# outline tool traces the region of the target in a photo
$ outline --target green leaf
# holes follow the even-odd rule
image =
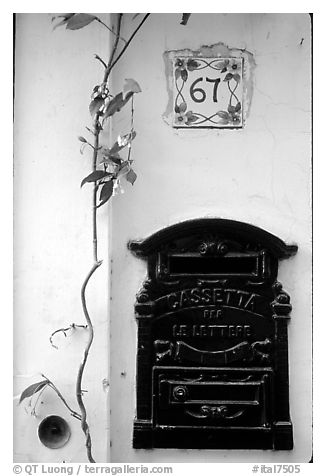
[[[187,119],[186,123],[187,125],[193,122],[195,122],[198,118],[199,120],[199,117],[193,114],[189,114],[191,115],[187,115]]]
[[[233,78],[236,82],[240,82],[240,75],[239,74],[235,74],[234,73]]]
[[[235,112],[239,112],[241,109],[241,104],[239,101],[235,107]]]
[[[103,159],[100,163],[101,164],[108,164],[113,163],[117,165],[120,165],[122,162],[122,160],[117,151],[115,154],[111,154],[111,152],[109,148],[102,148],[101,150],[101,154],[102,154],[104,158]]]
[[[225,76],[225,77],[223,81],[229,81],[233,78],[233,74],[229,73]]]
[[[98,208],[108,201],[112,195],[113,191],[113,180],[111,180],[106,182],[105,182],[101,190],[100,195],[100,204],[96,207]]]
[[[117,154],[116,155],[112,155],[110,154],[107,161],[104,161],[107,163],[111,161],[112,162],[117,165],[121,165],[122,161],[121,157]]]
[[[120,146],[118,142],[116,141],[112,147],[111,149],[110,147],[110,154],[114,155],[121,150],[124,146]]]
[[[175,78],[176,80],[180,78],[181,74],[181,72],[180,68],[177,68],[175,71]]]
[[[130,78],[126,79],[125,78],[125,83],[123,89],[123,91],[130,91],[134,93],[138,93],[141,92],[141,89],[138,83],[134,80]]]
[[[235,106],[229,105],[228,108],[228,112],[232,114],[233,113],[236,111]]]
[[[101,170],[96,170],[83,179],[80,186],[82,187],[85,183],[91,182],[95,182],[101,179],[110,175],[108,172]]]
[[[192,71],[198,68],[199,64],[198,62],[193,59],[189,59],[187,62],[187,67],[189,71]]]
[[[93,21],[97,19],[97,17],[93,15],[82,13],[78,13],[68,19],[66,26],[67,29],[71,30],[75,30],[80,29],[84,27]]]
[[[118,176],[126,175],[129,172],[130,168],[130,163],[128,161],[124,161],[123,163],[122,161],[120,168],[118,172]]]
[[[122,148],[126,146],[133,141],[136,136],[136,132],[134,130],[130,133],[126,134],[122,136],[119,136],[118,141],[118,142]]]
[[[111,116],[117,112],[124,106],[125,102],[123,98],[123,93],[121,92],[113,98],[109,103],[105,110],[104,115],[104,119],[105,119]]]
[[[44,380],[37,383],[35,383],[27,387],[22,393],[20,397],[19,404],[26,398],[33,396],[36,393],[46,386],[49,382],[48,380]]]
[[[179,104],[179,112],[184,113],[187,109],[187,104],[184,102],[183,102]]]
[[[123,102],[122,107],[127,103],[132,96],[133,96],[134,92],[131,91],[127,92],[127,93],[124,99],[123,98]]]
[[[122,161],[121,157],[117,154],[118,155],[110,155],[109,158],[113,163],[117,165],[121,165]]]
[[[60,18],[64,18],[60,22],[53,27],[53,31],[54,30],[58,27],[63,25],[67,23],[70,18],[76,14],[74,13],[65,13],[67,14],[53,16],[51,20],[52,22],[57,19]]]
[[[63,18],[64,20],[68,21],[68,19],[72,17],[72,16],[76,14],[74,13],[63,13],[65,14],[58,15],[54,15],[51,19],[52,23],[55,20],[59,18]]]
[[[223,119],[228,120],[229,120],[229,116],[230,117],[228,113],[229,112],[223,111],[219,111],[218,110],[217,115]]]
[[[187,23],[191,15],[191,13],[183,13],[182,16],[182,21],[179,23],[182,25],[187,25]]]
[[[87,141],[83,136],[79,136],[78,139],[80,142],[87,143]]]
[[[109,150],[110,155],[116,155],[117,153],[118,152],[128,145],[136,136],[136,131],[132,131],[132,132],[121,137],[119,135],[118,142],[117,140]]]
[[[133,169],[130,169],[126,176],[126,180],[132,184],[133,185],[137,178],[137,174],[135,173]]]
[[[104,104],[104,99],[100,97],[97,97],[93,99],[89,105],[89,109],[91,116],[94,116]]]
[[[187,81],[188,77],[188,73],[186,69],[182,69],[184,70],[181,70],[181,78],[185,81]]]

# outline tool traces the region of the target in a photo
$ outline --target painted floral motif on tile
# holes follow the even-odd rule
[[[242,110],[243,82],[243,58],[218,58],[184,57],[180,56],[174,59],[174,79],[173,83],[174,103],[174,113],[173,126],[177,128],[243,128]]]

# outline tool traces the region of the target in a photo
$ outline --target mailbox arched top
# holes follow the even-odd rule
[[[217,218],[203,218],[199,219],[188,220],[162,229],[143,240],[133,240],[128,243],[128,248],[138,256],[146,257],[158,251],[172,241],[189,237],[195,234],[219,234],[238,241],[246,241],[251,244],[259,246],[267,250],[278,259],[285,259],[296,254],[298,247],[296,244],[286,244],[283,240],[259,227],[243,222],[232,220]]]

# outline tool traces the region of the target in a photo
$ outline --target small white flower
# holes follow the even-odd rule
[[[120,134],[117,139],[118,144],[120,147],[124,147],[127,143],[126,138],[121,136]]]
[[[121,183],[119,179],[118,179],[114,182],[113,189],[113,196],[114,196],[125,193],[123,187],[122,189]]]

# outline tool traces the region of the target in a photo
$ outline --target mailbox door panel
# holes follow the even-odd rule
[[[242,427],[269,428],[272,423],[271,395],[273,382],[273,373],[271,368],[247,369],[221,368],[203,369],[153,367],[153,421],[156,427],[169,426],[186,426],[191,427],[196,426],[215,427]]]

